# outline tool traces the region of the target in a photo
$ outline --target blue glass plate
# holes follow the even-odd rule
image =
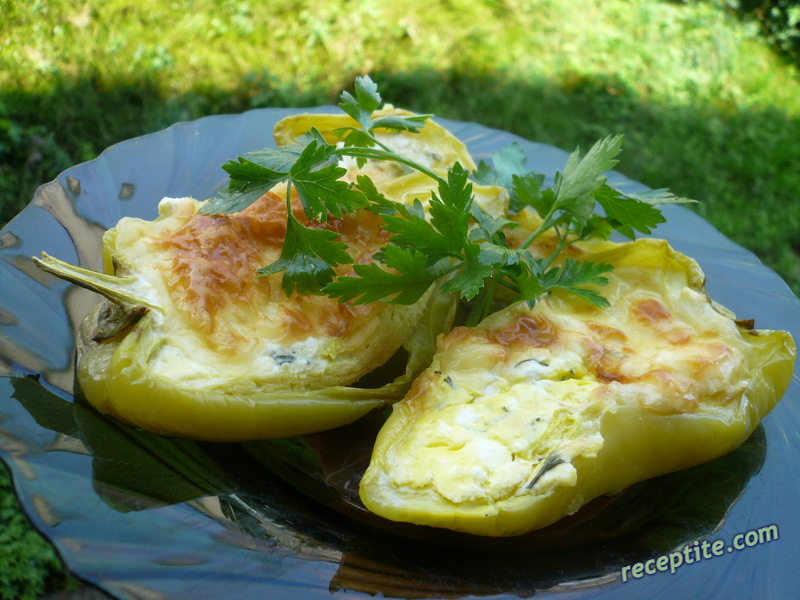
[[[242,153],[272,144],[272,128],[279,119],[300,110],[262,109],[236,115],[208,117],[113,146],[96,159],[74,167],[38,190],[31,204],[0,233],[0,456],[10,467],[21,503],[37,527],[52,541],[72,572],[118,598],[326,598],[332,596],[419,598],[525,598],[541,592],[560,593],[559,598],[789,598],[797,594],[792,573],[800,554],[800,379],[796,374],[784,399],[740,449],[711,463],[641,483],[613,497],[601,498],[550,528],[511,540],[490,540],[385,522],[364,510],[355,491],[383,415],[377,412],[346,428],[302,438],[250,444],[210,444],[154,436],[103,417],[73,397],[74,331],[98,298],[36,270],[30,257],[43,251],[68,261],[100,269],[100,235],[125,215],[154,219],[158,201],[165,196],[208,197],[227,181],[220,165]],[[779,277],[692,212],[678,205],[665,209],[668,222],[653,233],[699,261],[707,276],[709,293],[743,318],[753,318],[760,329],[786,329],[800,340],[800,302]],[[478,160],[514,140],[522,146],[533,169],[552,175],[566,163],[567,152],[475,124],[437,119],[464,141]],[[720,557],[682,548],[693,541],[720,541],[726,550]],[[612,172],[609,183],[627,191],[645,190],[643,186]],[[670,555],[674,573],[655,569],[656,557]],[[317,107],[314,112],[335,112],[334,107]]]

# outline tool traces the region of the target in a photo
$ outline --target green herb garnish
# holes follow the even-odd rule
[[[558,288],[567,290],[600,307],[609,304],[596,288],[605,284],[610,265],[566,259],[557,265],[558,256],[570,245],[589,238],[608,238],[614,230],[631,239],[665,221],[658,204],[690,201],[663,190],[629,195],[608,185],[604,173],[615,167],[623,136],[610,136],[595,143],[583,157],[577,149],[569,158],[562,173],[556,174],[554,187],[544,188],[544,176],[526,169],[523,150],[515,143],[494,154],[490,163],[481,162],[473,174],[457,163],[444,176],[384,146],[374,133],[378,129],[418,133],[429,115],[372,117],[382,103],[376,84],[367,76],[355,80],[355,95],[343,92],[339,105],[358,125],[337,130],[343,144],[329,145],[315,129],[292,145],[251,153],[223,166],[230,176],[229,186],[201,208],[204,213],[217,214],[241,211],[278,183],[287,182],[287,232],[279,260],[259,270],[260,276],[283,272],[282,286],[286,293],[323,294],[354,303],[387,302],[410,304],[419,300],[439,280],[443,292],[457,295],[471,306],[467,324],[475,324],[492,312],[497,290],[502,287],[532,305],[545,293]],[[336,276],[335,267],[353,262],[346,244],[337,241],[335,232],[303,226],[293,215],[289,198],[294,187],[309,220],[325,223],[329,214],[338,217],[364,208],[382,217],[384,229],[392,234],[371,265],[353,265],[354,276]],[[392,161],[429,176],[436,184],[426,215],[419,200],[409,205],[386,199],[367,176],[361,174],[354,185],[340,179],[346,171],[337,163],[345,156],[355,158],[360,168],[370,159]],[[504,233],[518,224],[512,220],[490,216],[474,200],[472,183],[503,186],[509,190],[511,211],[532,210],[542,218],[541,225],[518,247],[511,248]],[[546,231],[555,231],[557,245],[548,257],[534,257],[528,248]],[[605,215],[595,213],[599,204]]]

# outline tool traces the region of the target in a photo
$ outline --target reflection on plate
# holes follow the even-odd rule
[[[379,411],[346,428],[301,438],[244,444],[212,444],[166,438],[139,431],[100,416],[73,396],[74,330],[98,297],[38,272],[29,257],[42,251],[98,269],[101,234],[125,215],[152,219],[162,196],[207,197],[226,180],[219,166],[238,154],[270,144],[273,123],[294,110],[264,109],[237,115],[205,118],[112,147],[95,160],[72,168],[38,191],[31,205],[0,234],[0,454],[12,469],[21,501],[46,536],[54,542],[73,572],[120,598],[258,598],[269,597],[320,598],[338,594],[408,598],[529,597],[541,591],[560,592],[564,598],[678,597],[718,595],[728,597],[792,597],[792,566],[800,556],[800,445],[798,441],[800,380],[796,375],[784,400],[740,449],[713,462],[638,484],[612,497],[597,499],[573,516],[539,532],[507,540],[494,540],[387,522],[367,512],[358,500],[357,487],[383,416]],[[673,205],[666,210],[668,222],[655,233],[702,263],[711,296],[764,329],[788,329],[800,340],[800,303],[776,275],[689,210]],[[724,540],[769,525],[777,525],[778,540],[683,565],[676,573],[658,572],[623,581],[622,568],[675,551],[697,539]],[[565,161],[567,153],[474,124],[441,120],[480,158],[515,140],[521,144],[533,168],[552,175]],[[631,192],[644,187],[612,173],[612,184]]]

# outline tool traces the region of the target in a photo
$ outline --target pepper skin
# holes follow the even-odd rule
[[[237,215],[213,216],[198,214],[199,203],[191,199],[167,199],[160,204],[160,217],[153,221],[125,218],[104,236],[104,252],[108,273],[96,273],[44,256],[38,263],[48,271],[109,297],[85,321],[78,335],[77,380],[85,398],[101,412],[141,428],[161,434],[216,441],[236,441],[296,435],[343,425],[401,398],[412,377],[426,365],[434,348],[435,332],[452,320],[453,302],[433,292],[414,305],[349,306],[323,296],[286,297],[276,277],[255,278],[255,269],[278,256],[282,221],[271,216],[285,201],[270,194],[256,205]],[[349,386],[389,360],[402,346],[408,354],[406,370],[393,381],[375,389]],[[360,213],[339,222],[340,235],[369,256],[381,241],[366,234],[364,220],[371,222],[374,216]]]
[[[77,380],[84,397],[101,412],[154,433],[213,441],[239,441],[284,437],[316,432],[350,423],[372,410],[399,400],[433,355],[436,335],[451,326],[456,302],[433,289],[411,307],[382,303],[362,307],[321,296],[284,296],[279,275],[256,278],[256,270],[278,259],[286,230],[286,184],[276,186],[246,210],[230,215],[201,215],[200,203],[190,198],[165,198],[159,205],[159,217],[152,221],[124,218],[103,236],[104,273],[92,272],[45,255],[37,261],[43,269],[107,297],[85,321],[78,335]],[[430,119],[418,132],[377,132],[383,142],[432,169],[447,169],[457,160],[472,169],[475,165],[463,143]],[[338,234],[356,263],[369,262],[388,238],[379,218],[365,210],[319,224]],[[273,134],[279,144],[290,144],[313,127],[335,144],[337,128],[356,124],[346,115],[307,114],[287,117],[276,124]],[[345,160],[346,181],[367,173],[378,186],[406,174],[391,162],[367,160],[365,164]],[[368,387],[358,381],[379,371],[384,363],[393,365],[378,378],[384,385]],[[297,198],[292,198],[292,210],[297,220],[309,225]],[[407,111],[386,107],[374,116],[411,115]],[[337,274],[348,274],[350,266],[344,265]]]
[[[165,199],[160,205],[160,217],[153,221],[125,218],[104,235],[104,255],[108,273],[95,273],[45,256],[38,262],[46,270],[105,295],[109,300],[100,304],[84,322],[77,340],[77,379],[85,398],[101,412],[154,433],[214,441],[236,441],[291,436],[343,425],[401,398],[413,375],[426,366],[435,345],[435,332],[452,321],[452,302],[433,292],[412,306],[389,305],[349,306],[323,296],[286,297],[276,276],[255,278],[255,268],[278,257],[285,216],[284,200],[271,193],[240,214],[215,216],[199,214],[200,203],[191,199]],[[381,241],[373,214],[360,213],[329,223],[355,249],[370,257]],[[407,369],[396,380],[376,389],[349,386],[389,360],[402,346],[408,354]]]
[[[783,396],[792,375],[797,348],[788,332],[753,330],[708,298],[703,289],[704,275],[694,261],[674,251],[664,240],[644,239],[625,244],[599,243],[600,250],[583,258],[614,265],[609,284],[599,290],[612,304],[602,310],[568,294],[552,293],[532,307],[518,302],[492,315],[474,328],[458,327],[440,337],[433,363],[415,382],[405,399],[396,404],[379,434],[359,491],[368,510],[387,519],[493,537],[520,535],[554,523],[600,495],[613,494],[636,482],[709,461],[738,447]]]

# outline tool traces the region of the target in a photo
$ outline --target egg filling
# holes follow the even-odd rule
[[[397,404],[377,439],[372,461],[361,483],[361,497],[370,510],[387,518],[493,536],[515,535],[543,527],[575,511],[596,496],[615,492],[637,481],[709,460],[738,446],[781,396],[791,374],[794,352],[790,336],[781,332],[751,332],[741,329],[727,312],[712,304],[702,289],[702,274],[695,262],[671,250],[665,241],[643,239],[591,257],[616,266],[602,292],[612,305],[601,309],[567,295],[553,293],[531,308],[522,302],[494,314],[474,328],[458,327],[440,338],[432,365],[416,381],[405,400]]]

